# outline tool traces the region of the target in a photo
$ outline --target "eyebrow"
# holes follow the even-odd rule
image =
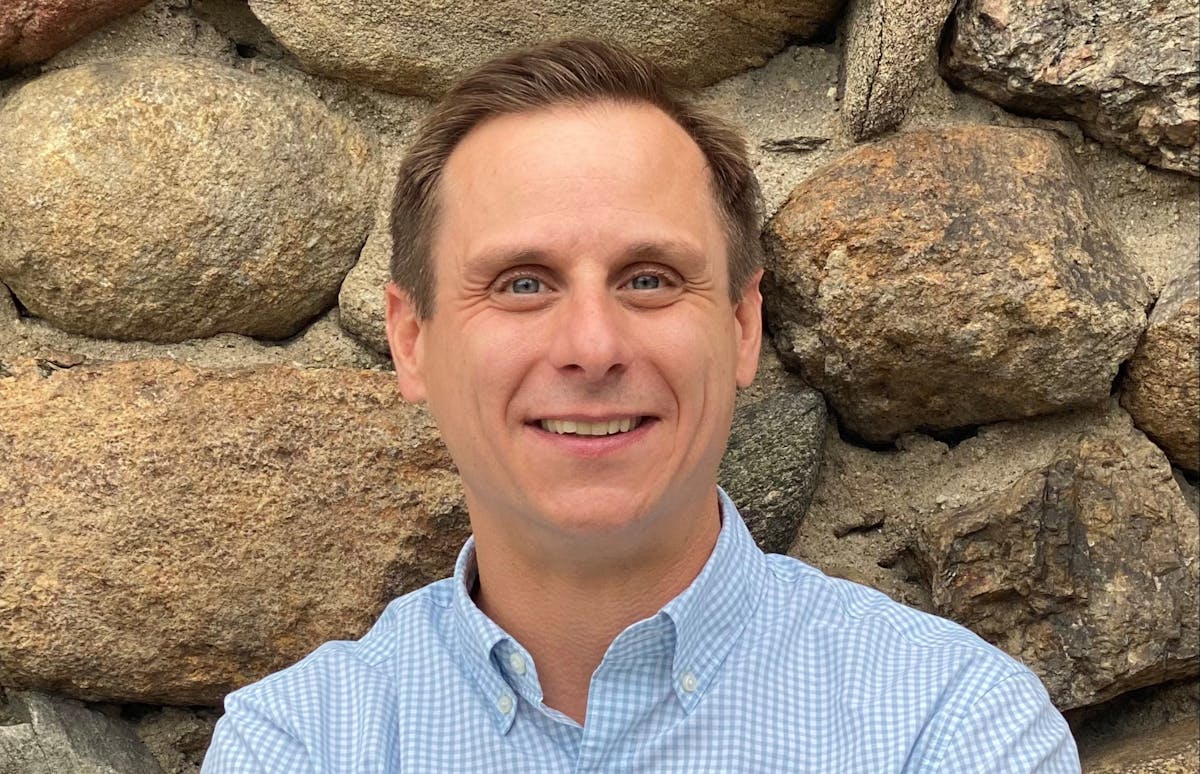
[[[639,260],[673,259],[690,263],[703,262],[704,254],[694,246],[686,242],[674,240],[648,241],[636,243],[627,251],[630,257]]]
[[[690,264],[703,263],[704,254],[692,244],[679,240],[646,240],[633,243],[624,252],[628,259],[634,261],[674,260]],[[539,248],[513,248],[501,247],[480,252],[469,262],[473,271],[497,271],[505,267],[527,264],[548,264],[553,262],[553,254]]]

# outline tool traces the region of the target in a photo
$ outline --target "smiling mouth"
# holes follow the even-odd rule
[[[585,436],[602,436],[613,435],[630,431],[637,428],[643,422],[643,417],[638,416],[597,422],[543,419],[537,422],[541,429],[554,434],[567,434]]]

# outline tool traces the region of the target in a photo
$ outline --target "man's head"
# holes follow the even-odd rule
[[[756,260],[743,258],[740,278],[731,282],[729,217],[713,181],[750,172],[737,152],[736,172],[720,172],[678,118],[645,98],[560,99],[496,113],[454,131],[454,145],[444,144],[436,175],[414,184],[423,160],[406,162],[396,202],[405,203],[408,188],[426,186],[437,215],[406,213],[397,219],[397,250],[405,240],[404,221],[425,220],[410,239],[427,241],[423,292],[389,285],[387,324],[401,390],[409,400],[426,400],[463,478],[478,546],[510,543],[501,553],[573,562],[633,561],[636,553],[677,551],[715,536],[716,472],[727,441],[736,387],[751,382],[762,332]],[[528,80],[607,82],[608,57],[624,68],[650,66],[599,44],[573,42],[502,60],[481,71],[501,70],[514,88]],[[737,135],[713,128],[726,150],[739,151]],[[738,195],[751,213],[755,186],[751,176]],[[453,93],[482,89],[476,75]],[[562,73],[564,59],[586,72]],[[530,56],[538,61],[531,71],[519,69]],[[430,124],[426,136],[452,130]]]
[[[673,86],[658,65],[612,44],[583,39],[570,39],[535,48],[518,51],[486,63],[454,86],[422,124],[402,166],[392,205],[393,260],[390,268],[392,280],[409,295],[422,318],[432,314],[435,270],[431,257],[439,218],[441,179],[447,160],[461,141],[476,127],[498,116],[539,111],[548,107],[606,102],[650,104],[662,111],[687,133],[705,157],[710,175],[709,186],[726,228],[731,300],[736,300],[762,261],[760,242],[760,192],[739,133],[698,108],[683,89]]]

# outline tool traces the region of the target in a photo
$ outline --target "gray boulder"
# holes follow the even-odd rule
[[[1073,117],[1090,136],[1118,147],[1147,163],[1200,176],[1200,29],[1194,0],[1088,0],[1066,3],[1055,0],[962,0],[956,8],[942,65],[946,77],[1014,111],[1058,118]]]
[[[954,0],[925,0],[918,2],[903,0],[852,0],[845,24],[845,44],[842,63],[842,109],[840,117],[844,130],[856,140],[877,136],[898,126],[906,114],[910,101],[924,77],[934,76],[937,44],[944,24],[954,6]]]
[[[132,725],[110,717],[75,702],[40,693],[0,689],[0,774],[162,774],[162,770],[150,752],[140,740]]]
[[[765,344],[755,385],[742,393],[736,406],[730,438],[719,472],[719,480],[737,507],[760,547],[766,552],[783,553],[787,551],[806,512],[818,479],[827,418],[824,401],[820,394],[783,370],[769,344]]]

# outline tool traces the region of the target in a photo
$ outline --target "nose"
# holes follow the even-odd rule
[[[598,382],[624,371],[629,364],[631,356],[631,343],[629,333],[625,328],[627,311],[609,292],[598,289],[594,291],[575,290],[566,304],[560,304],[556,311],[555,328],[549,354],[551,364],[559,370],[572,373],[589,382]]]

